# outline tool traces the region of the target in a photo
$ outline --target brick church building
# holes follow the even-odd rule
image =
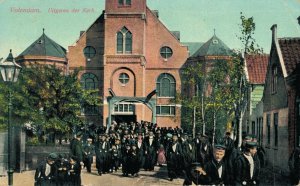
[[[158,12],[152,11],[146,6],[146,0],[106,0],[105,9],[96,21],[85,31],[81,33],[79,38],[74,45],[69,46],[67,55],[69,71],[81,67],[82,69],[80,76],[81,81],[85,88],[90,89],[98,89],[103,100],[103,105],[99,108],[86,108],[83,113],[88,118],[94,122],[109,126],[113,121],[122,122],[139,121],[144,120],[156,123],[160,126],[164,126],[171,127],[180,126],[181,118],[181,106],[171,101],[181,90],[181,83],[179,70],[183,65],[188,57],[189,53],[187,47],[180,43],[179,38],[172,32],[167,29],[158,18]]]
[[[147,7],[146,0],[106,0],[105,9],[99,17],[85,31],[81,31],[77,41],[66,49],[47,36],[43,31],[42,35],[20,54],[15,60],[24,66],[31,63],[48,64],[53,64],[62,69],[67,73],[76,69],[80,69],[79,78],[84,89],[97,89],[102,100],[100,106],[82,107],[81,115],[87,124],[109,125],[113,122],[149,121],[160,126],[171,127],[181,126],[181,106],[174,101],[176,94],[189,91],[182,86],[181,71],[185,65],[194,61],[202,61],[208,63],[223,56],[227,59],[229,48],[215,35],[205,43],[192,42],[188,43],[180,42],[180,33],[176,31],[170,31],[159,19],[158,12],[151,10]]]

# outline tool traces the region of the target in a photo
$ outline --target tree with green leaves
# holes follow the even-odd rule
[[[38,129],[57,134],[70,134],[74,126],[81,125],[83,122],[80,116],[82,105],[99,105],[100,101],[100,98],[98,94],[98,90],[84,90],[81,86],[80,82],[78,79],[78,72],[77,70],[67,75],[64,74],[63,70],[51,65],[40,65],[36,64],[23,68],[23,69],[16,84],[12,84],[13,100],[13,105],[14,123],[22,124],[29,123],[33,125],[35,129]],[[1,93],[0,100],[5,99],[8,87],[2,82],[0,91]],[[0,110],[5,111],[5,107]]]
[[[244,68],[244,59],[243,57],[247,54],[258,54],[263,53],[263,49],[257,44],[256,43],[254,36],[255,31],[256,27],[253,17],[246,18],[241,11],[240,16],[241,23],[239,25],[240,32],[239,35],[237,33],[237,38],[241,41],[242,45],[242,49],[237,50],[233,53],[232,60],[236,65],[236,69],[234,69],[238,72],[243,72],[243,73],[237,73],[237,75],[234,80],[236,85],[237,85],[239,90],[239,94],[238,98],[235,103],[235,109],[236,125],[235,125],[237,132],[238,146],[241,146],[242,140],[242,119],[246,111],[247,105],[247,87],[248,87],[244,73],[244,72],[240,70]]]

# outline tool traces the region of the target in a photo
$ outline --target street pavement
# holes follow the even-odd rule
[[[168,180],[167,170],[166,166],[160,167],[156,166],[154,171],[145,171],[141,170],[139,173],[139,177],[131,177],[133,176],[125,177],[122,176],[122,171],[120,170],[116,172],[108,174],[103,174],[102,176],[98,176],[95,166],[93,166],[92,173],[87,173],[86,169],[82,170],[81,179],[82,177],[82,185],[87,186],[170,186],[183,185],[183,179],[179,178],[172,181],[172,182]],[[270,169],[263,168],[261,172],[261,185],[266,186],[283,186],[290,185],[287,177],[283,177],[280,175],[272,173]],[[26,171],[22,173],[14,173],[14,186],[34,186],[34,177],[35,171]],[[8,177],[0,177],[0,186],[7,186]]]
[[[104,174],[98,177],[96,169],[92,169],[92,173],[87,173],[85,169],[82,172],[81,179],[82,177],[82,185],[87,186],[154,186],[183,185],[183,179],[174,179],[172,182],[168,180],[166,165],[162,167],[155,167],[155,171],[143,171],[143,170],[139,172],[139,177],[122,177],[122,171],[120,170],[116,172],[108,174]],[[22,173],[14,173],[14,186],[34,186],[34,177],[35,171],[26,171]],[[7,177],[0,177],[0,186],[7,186]]]

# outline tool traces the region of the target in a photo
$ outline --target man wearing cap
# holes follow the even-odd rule
[[[226,147],[224,145],[216,144],[213,150],[213,159],[212,159],[204,164],[203,169],[205,171],[206,175],[203,176],[203,184],[210,185],[217,185],[228,184],[229,180],[229,171],[226,163],[224,159]]]
[[[235,165],[235,177],[234,175],[235,181],[235,185],[258,185],[259,183],[258,176],[259,178],[260,166],[259,159],[254,157],[257,152],[257,144],[256,142],[248,141],[250,142],[246,142],[243,152],[243,154],[236,160]]]
[[[35,186],[45,186],[43,185],[50,186],[55,186],[57,181],[57,167],[55,163],[56,159],[58,158],[57,154],[53,153],[50,153],[47,158],[47,159],[41,162],[38,166],[35,173]]]
[[[80,161],[81,166],[85,165],[83,163],[83,148],[81,140],[82,134],[82,133],[80,130],[78,133],[77,131],[76,137],[73,142],[71,148],[71,156],[76,156],[78,161],[79,163]]]
[[[84,158],[84,164],[87,169],[87,172],[91,173],[91,165],[93,162],[93,156],[95,151],[94,146],[92,143],[92,139],[90,138],[88,138],[86,143],[83,148]]]

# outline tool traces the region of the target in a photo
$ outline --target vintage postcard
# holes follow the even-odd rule
[[[300,0],[85,0],[0,0],[0,145],[0,185],[28,186],[33,185],[84,185],[88,186],[115,185],[300,185],[300,151]]]

